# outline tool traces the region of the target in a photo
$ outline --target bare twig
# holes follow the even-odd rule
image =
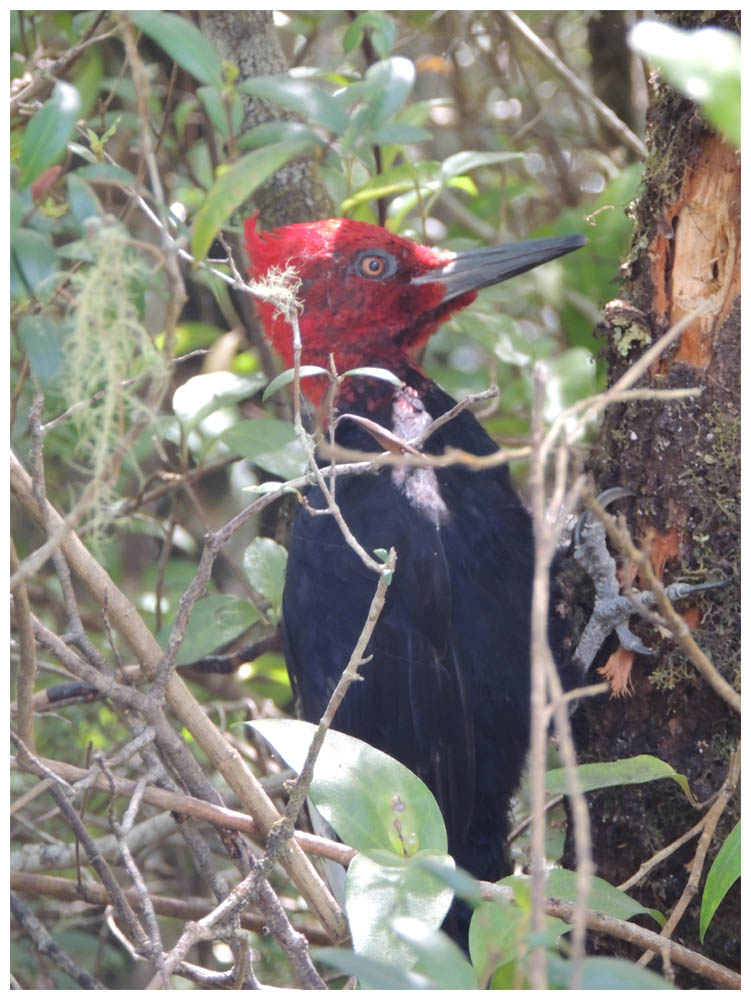
[[[571,71],[555,54],[525,23],[518,15],[511,11],[498,11],[509,27],[522,37],[541,59],[556,72],[579,97],[587,103],[612,131],[620,137],[621,141],[641,159],[645,159],[647,154],[645,145],[622,120],[589,89],[576,74]]]
[[[249,815],[190,796],[149,785],[143,791],[143,801],[164,810],[196,818],[214,825],[219,829],[233,829],[253,837],[260,837],[264,833],[259,824]],[[88,770],[69,764],[44,758],[37,758],[52,774],[78,787],[78,782],[85,782],[86,786],[103,790],[113,788],[116,794],[128,798],[132,796],[136,783],[130,779],[112,775],[112,787],[97,768]],[[354,855],[354,850],[345,845],[310,834],[296,831],[294,836],[296,841],[306,853],[330,859],[346,866]],[[101,841],[98,846],[104,855],[107,850],[106,845]],[[11,763],[15,766],[17,762],[12,758]],[[65,867],[61,861],[59,867]]]
[[[657,952],[665,948],[672,961],[722,987],[732,989],[740,989],[741,979],[739,974],[687,948],[629,921],[605,915],[599,911],[587,910],[585,914],[587,927],[591,930],[600,932],[641,947],[651,947]],[[569,923],[573,922],[576,904],[559,899],[548,899],[544,904],[545,912]],[[483,898],[491,900],[498,899],[513,901],[513,891],[508,887],[480,881],[479,885]]]
[[[691,866],[689,878],[684,890],[660,933],[661,938],[669,939],[689,905],[697,894],[707,852],[710,845],[718,822],[734,793],[740,777],[741,759],[740,741],[731,757],[728,774],[714,802],[704,818],[703,828]],[[639,960],[639,965],[646,965],[654,955],[655,948],[644,953]]]
[[[34,746],[33,699],[37,671],[36,648],[31,620],[31,611],[25,582],[21,581],[12,590],[14,612],[18,634],[19,659],[16,676],[17,708],[17,724],[19,735],[26,745],[33,751]],[[10,542],[11,572],[18,570],[19,562],[12,538]]]
[[[10,894],[11,913],[32,942],[36,952],[47,957],[75,982],[81,989],[107,989],[100,981],[76,964],[67,952],[58,946],[41,922],[34,916],[28,908],[12,890]]]

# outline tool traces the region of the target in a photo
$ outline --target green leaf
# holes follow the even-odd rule
[[[595,956],[585,957],[581,965],[581,977],[580,988],[584,990],[622,990],[626,989],[641,990],[669,990],[673,988],[669,983],[656,973],[622,959]],[[571,963],[557,955],[549,954],[547,958],[548,962],[548,988],[565,990],[570,989],[571,977]]]
[[[372,851],[358,854],[349,865],[346,882],[346,909],[354,949],[358,954],[386,961],[408,972],[418,962],[419,952],[397,930],[399,919],[408,918],[420,921],[428,933],[439,927],[451,904],[452,894],[421,867],[415,864],[416,858],[403,859],[388,851]],[[446,855],[439,855],[446,864],[454,862]],[[364,988],[373,988],[367,980],[363,984]]]
[[[310,143],[304,139],[289,143],[279,143],[252,151],[238,160],[220,174],[207,194],[206,199],[194,220],[191,242],[192,253],[199,261],[205,257],[217,232],[235,210],[249,198],[253,191],[286,162],[310,148]]]
[[[343,841],[361,851],[381,850],[398,858],[424,850],[445,853],[447,849],[445,825],[436,801],[423,782],[399,762],[356,738],[331,730],[327,735],[316,763],[310,795],[314,804]],[[271,719],[251,723],[275,749],[286,763],[299,773],[303,765],[308,748],[317,727],[297,720]]]
[[[469,950],[473,965],[481,981],[485,982],[503,966],[514,963],[526,953],[531,923],[530,913],[509,900],[498,899],[481,903],[474,911],[469,929]],[[556,917],[545,916],[543,935],[537,942],[548,949],[554,947],[561,936],[570,930],[570,925]]]
[[[359,955],[348,949],[340,948],[317,948],[312,953],[312,957],[342,972],[348,976],[354,976],[361,982],[367,982],[370,989],[387,990],[417,990],[434,988],[435,984],[425,976],[400,969],[388,962]]]
[[[218,438],[231,450],[236,452],[266,471],[283,479],[294,479],[304,474],[307,462],[304,450],[291,424],[271,418],[259,418],[239,422],[222,433]]]
[[[452,890],[454,894],[464,900],[473,908],[479,905],[482,901],[482,896],[476,879],[462,868],[455,867],[451,868],[436,862],[432,857],[420,855],[419,865],[431,873],[440,881]]]
[[[51,295],[57,278],[58,256],[50,241],[50,237],[21,226],[16,232],[11,249],[11,298],[22,299],[30,295],[45,301]]]
[[[591,887],[587,902],[588,907],[623,920],[628,920],[638,914],[649,914],[661,927],[665,922],[665,918],[658,910],[645,907],[628,895],[602,879],[594,877],[591,882]],[[546,873],[546,895],[570,902],[576,902],[576,872],[561,868],[553,868]],[[499,884],[511,886],[515,888],[527,888],[530,879],[526,876],[511,876],[502,880]]]
[[[303,123],[294,121],[275,121],[262,123],[239,136],[236,144],[239,149],[253,149],[281,142],[307,141],[312,146],[325,147],[326,143],[317,133]]]
[[[365,28],[370,29],[370,39],[379,58],[385,59],[393,49],[397,34],[397,25],[393,18],[381,11],[365,11],[356,17],[348,27],[342,39],[342,45],[344,52],[350,52],[362,43]]]
[[[740,147],[741,135],[741,52],[740,39],[737,34],[714,27],[706,27],[689,32],[658,21],[643,21],[633,27],[629,37],[630,46],[641,56],[658,66],[665,77],[676,89],[699,104],[710,124],[723,133],[736,147]]]
[[[226,139],[230,134],[230,121],[232,125],[232,132],[236,135],[242,124],[243,108],[238,94],[233,92],[229,97],[230,103],[229,113],[223,97],[223,92],[217,87],[204,86],[197,89],[197,93],[214,128]]]
[[[448,157],[441,165],[441,179],[445,183],[461,174],[467,173],[479,167],[515,161],[523,159],[524,153],[506,152],[488,152],[462,151]]]
[[[60,323],[41,315],[29,315],[21,318],[18,324],[18,337],[28,357],[32,370],[45,388],[54,384],[63,372],[65,363],[64,347],[65,329]]]
[[[190,21],[176,14],[160,11],[139,10],[131,13],[131,19],[134,25],[145,33],[173,59],[196,79],[202,83],[221,88],[223,81],[220,61],[213,46],[206,36]]]
[[[102,207],[96,195],[87,183],[76,173],[69,173],[66,179],[71,213],[82,230],[87,219],[94,217],[100,217],[102,213]]]
[[[176,661],[178,666],[189,664],[215,652],[241,634],[261,618],[257,609],[246,599],[230,595],[211,595],[198,601],[193,608],[182,644]],[[165,648],[173,627],[170,623],[162,629],[159,635],[160,644]]]
[[[478,988],[477,976],[461,950],[447,935],[439,930],[430,928],[421,919],[401,916],[392,919],[392,925],[397,936],[407,943],[418,957],[420,965],[438,985],[440,989],[463,990],[474,990]]]
[[[368,70],[360,89],[350,88],[350,92],[357,93],[364,102],[358,122],[358,129],[362,135],[369,135],[369,131],[381,125],[402,106],[413,87],[416,73],[413,62],[405,57],[397,56],[373,64]]]
[[[639,755],[634,757],[607,762],[578,765],[577,771],[583,792],[621,785],[638,784],[670,777],[678,783],[690,802],[694,802],[687,778],[674,770],[668,763],[650,755]],[[547,793],[551,795],[567,794],[567,781],[564,768],[547,771],[545,781]]]
[[[350,120],[343,102],[338,97],[333,97],[312,81],[281,76],[266,76],[246,80],[236,86],[238,91],[279,104],[304,116],[309,120],[321,125],[335,135],[341,135],[347,130]]]
[[[251,585],[271,602],[277,618],[281,607],[287,557],[287,550],[271,538],[257,536],[246,549],[243,558],[244,571]]]
[[[20,175],[18,183],[22,189],[37,178],[48,167],[59,161],[65,152],[67,143],[73,133],[81,106],[80,97],[75,87],[63,82],[57,82],[52,95],[28,122],[23,138],[19,162]]]
[[[264,402],[280,389],[294,381],[295,373],[294,367],[285,370],[278,375],[266,386],[262,399]],[[314,375],[328,375],[327,369],[314,365],[301,365],[299,369],[300,379]]]
[[[418,164],[407,163],[386,170],[370,179],[342,202],[341,211],[349,215],[359,204],[402,192],[438,188],[440,173],[440,163],[432,161],[425,161]]]
[[[253,396],[266,381],[262,375],[242,376],[229,372],[223,371],[200,374],[189,379],[174,392],[172,403],[174,412],[187,432],[194,428],[206,417],[215,411]]]
[[[93,163],[76,169],[75,174],[83,179],[97,182],[121,184],[136,188],[137,184],[135,176],[124,168],[115,164]]]
[[[354,376],[360,376],[374,378],[385,381],[399,388],[404,387],[404,382],[393,373],[387,369],[371,366],[364,366],[348,370],[343,373],[341,377]]]
[[[702,897],[700,916],[700,939],[703,943],[705,934],[717,908],[731,887],[741,875],[741,824],[739,820],[727,837],[714,860],[707,877]]]

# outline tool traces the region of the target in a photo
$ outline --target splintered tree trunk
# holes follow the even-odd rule
[[[676,605],[698,642],[723,677],[738,690],[740,662],[740,527],[740,154],[707,128],[694,105],[661,84],[656,91],[647,122],[649,153],[643,188],[633,210],[635,229],[631,251],[624,266],[621,298],[607,305],[603,327],[611,381],[615,381],[653,341],[678,320],[702,306],[706,311],[692,322],[642,383],[658,388],[701,386],[701,397],[668,403],[640,402],[610,408],[590,464],[598,489],[620,485],[634,490],[636,498],[619,502],[635,542],[648,552],[657,574],[665,583],[731,578],[730,585]],[[615,652],[602,668],[623,693],[585,705],[576,715],[580,760],[592,762],[653,753],[687,776],[697,802],[706,803],[722,785],[740,735],[740,715],[711,689],[669,637],[641,624],[634,629],[654,652],[651,657]],[[697,823],[703,813],[690,804],[674,782],[662,781],[590,794],[596,873],[616,886],[628,878],[640,865]],[[672,935],[675,940],[735,969],[740,963],[739,883],[735,885],[717,911],[702,946],[699,942],[699,904],[708,866],[740,814],[737,796],[723,813],[708,854],[698,893]],[[651,872],[630,894],[668,915],[683,892],[698,843],[696,837]],[[620,557],[621,582],[641,586],[633,566]],[[713,23],[739,31],[739,14],[724,11]],[[677,971],[677,985],[706,987],[708,982]],[[706,23],[706,15],[685,11],[682,28]]]

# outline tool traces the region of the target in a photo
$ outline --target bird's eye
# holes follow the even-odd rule
[[[382,251],[368,250],[358,254],[355,262],[356,272],[367,279],[379,279],[393,275],[396,270],[396,262],[392,256]]]

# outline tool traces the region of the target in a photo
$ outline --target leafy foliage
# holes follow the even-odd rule
[[[194,580],[205,538],[254,499],[281,495],[306,470],[306,452],[289,422],[291,372],[280,373],[246,329],[242,295],[217,236],[237,252],[242,219],[277,168],[304,156],[316,164],[335,213],[384,224],[397,233],[456,249],[506,239],[585,231],[592,250],[488,291],[431,339],[424,368],[457,397],[498,382],[501,402],[486,424],[499,441],[527,437],[533,363],[549,369],[547,419],[604,384],[592,328],[631,232],[627,211],[642,169],[601,134],[590,108],[573,99],[558,77],[512,45],[492,12],[296,11],[278,15],[280,38],[295,65],[289,74],[245,78],[190,17],[177,12],[13,11],[11,15],[11,440],[16,453],[87,545],[96,539],[102,566],[164,647],[174,629],[178,606]],[[440,813],[428,790],[404,767],[332,731],[318,761],[311,797],[340,838],[360,851],[347,876],[347,906],[355,949],[318,949],[315,959],[374,988],[504,988],[526,983],[529,950],[538,943],[546,949],[551,986],[566,988],[570,980],[563,921],[548,917],[541,943],[532,937],[523,880],[512,881],[514,900],[480,902],[474,881],[452,866]],[[234,677],[185,671],[198,702],[231,742],[248,717],[294,768],[311,739],[309,726],[261,717],[291,709],[292,696],[275,636],[280,617],[285,559],[283,522],[268,505],[232,537],[193,608],[176,659],[181,667],[232,648]],[[108,759],[114,774],[169,786],[172,774],[147,741],[122,757],[121,748],[152,726],[125,704],[77,683],[75,696],[60,691],[75,678],[46,647],[38,646],[33,679],[35,752],[48,760],[81,765],[88,745]],[[133,650],[112,625],[109,605],[71,588],[44,559],[23,576],[37,621],[135,695],[152,689]],[[199,898],[211,911],[216,887],[239,882],[240,861],[214,839],[203,855],[162,822],[168,814],[141,802],[134,859],[154,900]],[[82,902],[40,895],[23,898],[48,925],[57,943],[109,988],[142,983],[141,967]],[[12,821],[14,863],[34,874],[40,840],[63,851],[73,837],[30,774],[12,774],[12,793],[24,801]],[[527,14],[533,28],[549,39],[565,38],[566,61],[584,77],[589,63],[586,11]],[[582,975],[587,988],[664,988],[663,979],[622,961],[587,958]],[[24,938],[13,936],[13,972],[25,987],[69,987],[71,980]],[[662,762],[638,758],[580,770],[588,788],[678,776]],[[735,136],[733,66],[701,70],[709,96],[698,95],[711,121]],[[739,872],[735,830],[716,859],[703,892],[701,935]],[[121,799],[81,790],[74,802],[98,842],[125,814]],[[474,906],[468,961],[439,929],[455,892]],[[269,935],[253,935],[258,967],[272,985],[292,985],[288,958]],[[624,918],[652,912],[598,880],[593,905]],[[227,787],[187,724],[171,715],[195,764],[224,796]],[[13,541],[22,564],[43,542],[20,508],[12,516]],[[277,870],[272,880],[301,930],[311,934],[310,908]],[[278,788],[278,769],[258,747],[241,745],[247,769]],[[233,964],[231,948],[219,938],[200,953],[213,975]],[[73,847],[53,869],[71,887],[79,877]],[[248,99],[263,99],[273,111],[261,125],[245,118]],[[547,891],[570,898],[570,873],[553,869]],[[30,666],[18,643],[11,650],[16,691]],[[123,885],[132,884],[117,850],[109,859]],[[682,47],[674,83],[686,85],[686,54]],[[170,944],[174,926],[158,912]],[[379,369],[351,373],[393,379]]]

